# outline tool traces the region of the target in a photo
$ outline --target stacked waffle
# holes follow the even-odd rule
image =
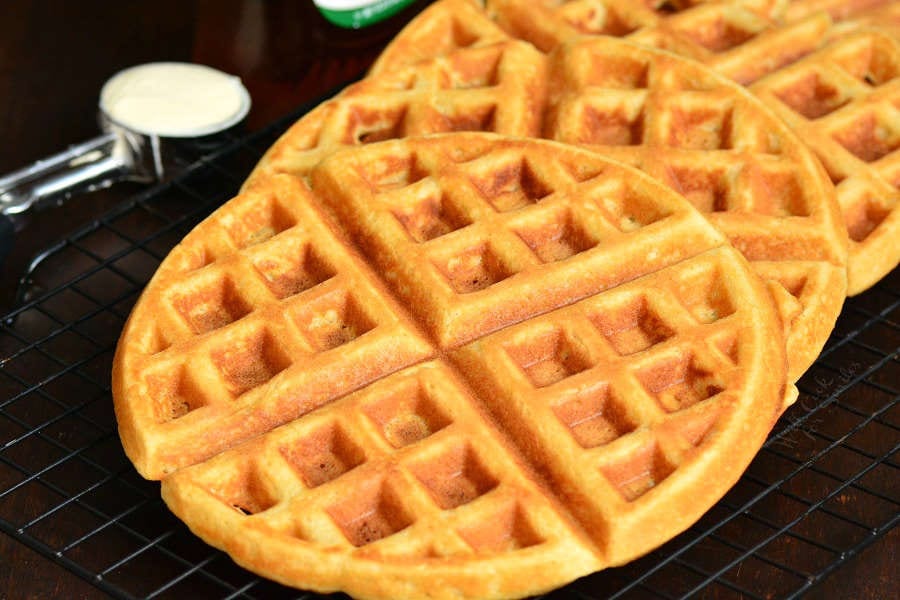
[[[248,568],[289,585],[368,598],[505,598],[538,593],[644,554],[690,526],[735,483],[796,391],[793,384],[822,350],[847,292],[860,292],[896,266],[900,133],[897,129],[899,50],[891,29],[871,29],[873,18],[891,23],[896,7],[882,3],[726,1],[641,3],[635,10],[600,0],[537,3],[440,0],[411,23],[384,52],[368,77],[304,116],[269,150],[238,195],[193,230],[162,264],[138,302],[122,334],[112,376],[122,444],[142,476],[162,480],[163,498],[192,530]]]

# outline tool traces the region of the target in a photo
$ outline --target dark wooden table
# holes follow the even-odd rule
[[[326,24],[307,0],[158,0],[152,2],[4,0],[0,9],[0,173],[6,173],[97,134],[96,105],[101,85],[118,70],[140,63],[163,60],[196,61],[239,75],[253,96],[253,106],[247,127],[256,129],[361,73],[396,30],[427,3],[422,1],[382,25],[358,33],[340,30]],[[135,184],[121,184],[37,214],[17,238],[13,253],[0,268],[0,314],[11,309],[18,280],[33,254],[141,189]],[[102,598],[103,592],[0,533],[0,599],[35,598]],[[824,598],[896,598],[898,534],[896,530],[843,567],[809,595]]]

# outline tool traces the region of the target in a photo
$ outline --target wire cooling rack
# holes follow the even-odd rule
[[[110,371],[116,340],[133,303],[166,253],[198,222],[234,193],[252,166],[298,113],[252,136],[234,139],[222,150],[200,157],[177,179],[139,195],[47,250],[34,262],[22,289],[31,297],[0,322],[0,530],[116,598],[318,598],[279,586],[235,566],[228,557],[197,540],[162,504],[157,483],[141,480],[124,456],[116,432],[110,392]],[[900,357],[900,271],[896,270],[866,294],[849,300],[822,355],[800,383],[801,397],[779,422],[765,446],[738,484],[695,526],[655,552],[628,565],[584,578],[546,598],[677,598],[693,596],[754,599],[796,597],[817,584],[897,524],[900,505],[898,468]]]

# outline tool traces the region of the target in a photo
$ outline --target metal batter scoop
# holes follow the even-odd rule
[[[127,69],[113,76],[103,87],[99,107],[99,124],[104,134],[0,178],[0,263],[4,260],[12,246],[16,231],[24,225],[23,216],[47,206],[57,204],[74,195],[107,187],[118,181],[157,182],[171,178],[177,169],[173,149],[180,143],[214,135],[235,126],[246,116],[251,104],[248,92],[237,78],[203,66],[184,63],[151,63]],[[209,92],[219,94],[223,92],[234,95],[225,114],[214,115],[215,121],[209,122],[209,111],[201,104],[210,100]],[[191,89],[191,82],[211,78],[224,78],[217,83],[226,87],[202,90]],[[179,102],[192,104],[199,122],[186,112],[178,113]],[[160,111],[168,111],[171,118],[168,126],[153,113],[154,106]],[[155,76],[154,80],[147,79],[148,74]],[[169,72],[170,82],[164,79]]]

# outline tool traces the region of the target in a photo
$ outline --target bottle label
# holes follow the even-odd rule
[[[376,23],[393,15],[412,3],[415,0],[312,0],[322,14],[331,23],[344,28],[361,28]]]

